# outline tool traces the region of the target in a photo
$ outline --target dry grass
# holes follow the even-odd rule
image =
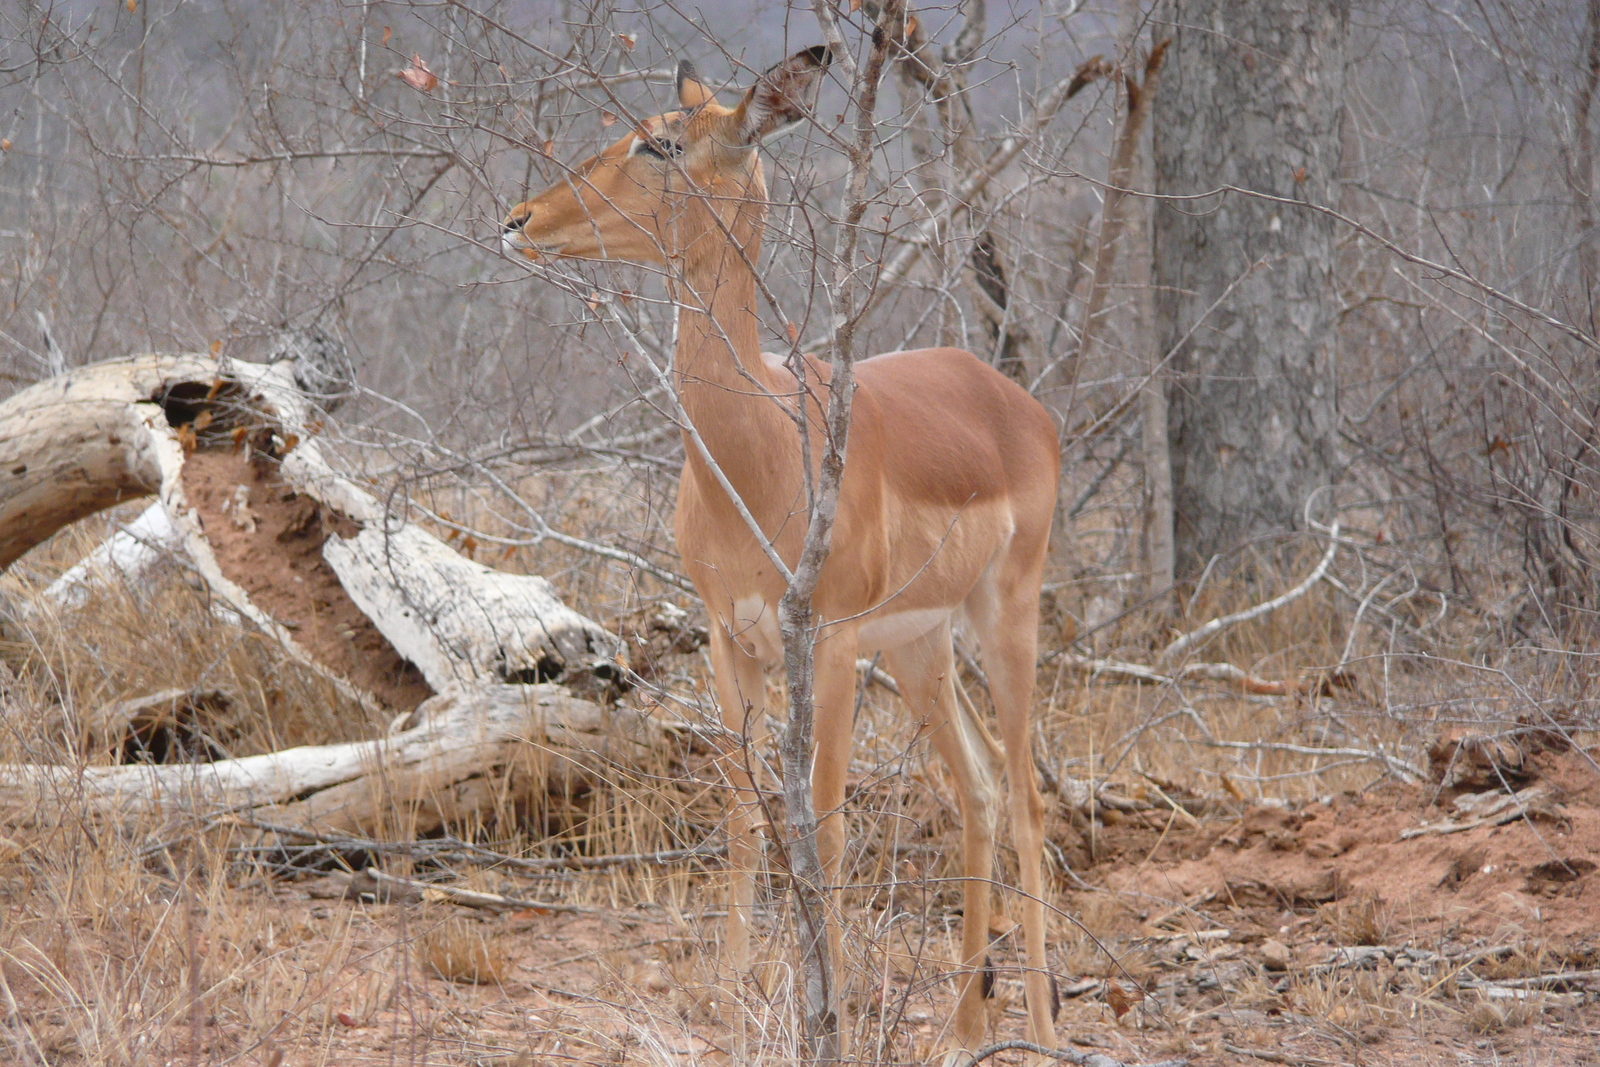
[[[16,1062],[98,1065],[182,1062],[344,1063],[405,1052],[449,1062],[520,1062],[519,1056],[668,1064],[705,1035],[743,1034],[746,1063],[785,1061],[797,1047],[789,1003],[792,933],[784,918],[782,874],[762,880],[756,975],[739,980],[719,968],[720,880],[699,869],[626,868],[531,884],[500,874],[430,869],[413,873],[594,907],[609,917],[560,942],[567,919],[496,919],[307,899],[297,875],[240,851],[240,832],[177,818],[111,826],[89,822],[70,795],[0,842],[0,1004],[17,1006],[0,1039]],[[1055,775],[1113,780],[1128,794],[1307,798],[1363,788],[1382,775],[1372,762],[1209,747],[1212,740],[1390,749],[1413,760],[1437,721],[1509,722],[1528,704],[1530,676],[1473,669],[1471,625],[1452,617],[1446,634],[1425,629],[1432,612],[1405,604],[1351,640],[1349,599],[1323,586],[1272,617],[1230,630],[1200,655],[1277,679],[1336,664],[1351,643],[1350,687],[1296,697],[1251,697],[1225,686],[1145,687],[1083,683],[1049,654],[1137,598],[1129,587],[1060,565],[1051,573],[1036,731],[1040,762]],[[4,629],[0,761],[87,765],[112,761],[114,748],[88,730],[89,712],[107,703],[171,687],[221,690],[229,702],[196,726],[206,743],[233,755],[374,735],[383,728],[263,640],[209,614],[205,597],[175,568],[149,589],[105,588],[80,612],[36,612]],[[960,935],[958,821],[946,772],[911,736],[895,700],[871,687],[863,692],[851,781],[847,961],[856,1046],[870,1061],[901,1062],[931,1053],[943,1035]],[[515,854],[640,853],[715,836],[723,795],[703,764],[622,772],[582,796],[546,795],[534,757],[503,772],[497,809],[457,832]],[[1338,1033],[1374,1036],[1434,1020],[1492,1036],[1542,1019],[1536,1000],[1482,1001],[1464,989],[1450,1007],[1403,976],[1359,973],[1295,978],[1284,991],[1271,976],[1237,981],[1180,1010],[1156,993],[1117,1027],[1099,994],[1067,1003],[1063,1027],[1133,1033],[1147,1050],[1180,1049],[1207,1025],[1196,1013],[1219,1002],[1230,1010],[1297,1011]],[[549,575],[572,603],[634,638],[635,666],[648,681],[627,698],[678,717],[713,717],[703,654],[674,648],[648,622],[664,600],[694,611],[688,600],[565,547],[493,550],[492,564]],[[1148,925],[1170,906],[1082,887],[1054,869],[1053,964],[1062,975],[1144,983],[1154,990],[1176,964],[1205,971],[1235,957],[1211,942],[1198,957],[1174,956],[1172,937],[1214,923],[1183,912],[1158,931]],[[1312,544],[1274,572],[1261,561],[1252,580],[1213,580],[1174,616],[1139,610],[1090,636],[1078,652],[1148,663],[1172,635],[1292,585],[1318,552]],[[659,533],[657,501],[606,480],[573,476],[544,490],[578,533],[631,521],[638,550]],[[0,579],[9,600],[26,602],[104,534],[102,518],[64,532]],[[1344,945],[1386,944],[1404,925],[1385,902],[1362,896],[1327,904],[1316,917]],[[1051,811],[1053,854],[1083,868],[1121,817]],[[1015,937],[995,942],[997,1032],[1019,1033],[1022,1002]],[[1582,953],[1551,947],[1534,932],[1518,950],[1477,967],[1484,979],[1541,972]],[[1586,682],[1573,672],[1543,675],[1533,699],[1578,692]],[[1014,884],[1015,860],[1003,819],[997,878]],[[409,839],[407,812],[397,811],[379,836]],[[1433,663],[1383,653],[1425,645]],[[1016,897],[997,889],[1001,912],[1018,917]],[[584,976],[572,999],[550,993]]]
[[[418,945],[421,957],[438,976],[449,981],[476,984],[501,984],[510,976],[511,962],[506,947],[493,939],[477,922],[455,917],[444,917],[420,936]]]

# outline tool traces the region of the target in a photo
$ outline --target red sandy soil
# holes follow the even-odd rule
[[[320,552],[328,536],[352,536],[360,530],[354,522],[289,489],[277,475],[275,462],[220,450],[198,450],[184,463],[183,482],[189,502],[200,511],[203,528],[224,574],[243,588],[259,607],[292,631],[296,641],[320,662],[337,671],[396,711],[410,711],[433,693],[413,666],[401,657],[347,595]],[[239,524],[232,503],[241,484],[248,489],[247,511],[255,523],[254,533]]]
[[[1174,829],[1147,863],[1142,861],[1156,842],[1139,849],[1136,829],[1116,837],[1119,858],[1103,868],[1106,886],[1181,900],[1204,894],[1232,905],[1287,909],[1363,897],[1381,901],[1391,921],[1406,929],[1449,930],[1453,936],[1489,936],[1511,926],[1545,939],[1600,938],[1600,792],[1600,775],[1585,752],[1533,756],[1534,780],[1553,788],[1549,804],[1509,824],[1402,840],[1402,831],[1447,821],[1452,793],[1429,786],[1394,786],[1290,810],[1251,808],[1241,817],[1191,830]]]

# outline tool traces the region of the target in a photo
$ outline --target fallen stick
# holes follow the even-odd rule
[[[1283,696],[1303,692],[1314,683],[1310,680],[1295,681],[1262,679],[1228,663],[1190,663],[1169,674],[1144,665],[1121,661],[1079,656],[1071,653],[1062,653],[1059,658],[1065,665],[1094,678],[1107,677],[1125,682],[1162,685],[1170,685],[1188,678],[1237,683],[1242,691],[1255,695]]]
[[[1327,572],[1336,554],[1340,522],[1336,519],[1330,528],[1328,549],[1315,569],[1297,586],[1278,597],[1242,611],[1214,619],[1193,631],[1179,636],[1163,649],[1158,659],[1160,663],[1169,662],[1203,641],[1231,626],[1260,617],[1289,604],[1310,590]]]
[[[1486,980],[1478,979],[1458,979],[1457,984],[1464,988],[1540,989],[1556,985],[1581,985],[1586,988],[1592,983],[1600,982],[1600,970],[1586,970],[1549,973],[1518,978]]]
[[[662,865],[699,859],[720,858],[727,854],[727,845],[707,843],[693,847],[642,853],[542,858],[517,857],[449,836],[435,839],[388,842],[347,835],[329,835],[301,828],[241,818],[239,824],[280,836],[300,838],[315,847],[386,853],[433,859],[450,857],[527,872],[602,871],[624,866]]]
[[[1305,1067],[1346,1067],[1342,1062],[1315,1057],[1301,1056],[1261,1049],[1256,1049],[1224,1043],[1223,1049],[1231,1054],[1241,1055],[1269,1062],[1290,1065],[1305,1065]]]
[[[1423,836],[1452,834],[1482,827],[1503,825],[1520,819],[1532,810],[1535,803],[1550,795],[1548,787],[1537,785],[1515,794],[1506,794],[1489,803],[1487,814],[1461,822],[1448,821],[1423,825],[1401,831],[1400,840],[1408,840]]]
[[[608,914],[605,909],[562,903],[536,901],[416,881],[387,874],[374,868],[368,868],[359,873],[379,886],[385,886],[417,894],[417,898],[428,903],[450,903],[478,909],[497,910],[532,910],[549,913],[591,915]]]
[[[1023,1040],[1008,1040],[985,1046],[972,1055],[970,1062],[973,1066],[1003,1052],[1016,1050],[1028,1052],[1084,1067],[1128,1067],[1123,1062],[1100,1053],[1083,1053],[1062,1049],[1054,1049]],[[1183,1058],[1153,1062],[1144,1067],[1186,1067],[1189,1061]]]
[[[1210,747],[1254,751],[1276,751],[1309,756],[1347,757],[1371,760],[1382,763],[1391,770],[1418,781],[1426,780],[1426,774],[1420,769],[1401,759],[1379,751],[1350,748],[1334,748],[1300,745],[1289,743],[1259,741],[1255,742],[1229,741],[1206,738],[1197,738],[1196,742]]]

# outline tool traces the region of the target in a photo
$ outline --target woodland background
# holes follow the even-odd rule
[[[992,361],[1040,397],[1061,428],[1062,486],[1042,623],[1040,770],[1060,779],[1148,775],[1196,794],[1304,800],[1402,777],[1445,725],[1497,733],[1551,721],[1580,739],[1595,727],[1600,489],[1600,220],[1596,220],[1593,105],[1600,86],[1600,1],[964,2],[913,5],[881,99],[868,224],[874,271],[860,351],[956,343]],[[481,562],[550,579],[568,603],[632,641],[638,703],[710,714],[698,603],[676,584],[670,513],[683,449],[635,343],[663,363],[671,352],[672,309],[644,271],[580,266],[537,279],[498,250],[504,212],[643,117],[668,109],[677,58],[734,92],[781,57],[821,39],[810,8],[776,3],[66,2],[0,4],[0,393],[97,360],[143,351],[217,351],[246,361],[268,356],[285,330],[318,331],[346,346],[360,388],[321,429],[327,454]],[[221,687],[237,694],[224,745],[235,754],[382,731],[206,612],[178,567],[160,591],[111,590],[89,615],[11,625],[4,646],[8,761],[81,760],[72,725],[85,709],[170,686]],[[808,351],[828,351],[830,307],[819,251],[832,248],[846,162],[829,132],[843,92],[831,83],[811,126],[772,146],[765,158],[774,203],[762,271]],[[188,1048],[196,936],[148,932],[170,954],[87,995],[65,967],[49,989],[63,1053],[99,1062]],[[658,784],[633,782],[534,819],[516,805],[481,832],[509,851],[620,851],[691,844],[715,828]],[[81,865],[92,862],[125,907],[172,872],[149,874],[138,850],[76,831],[17,845],[30,895],[6,953],[48,927],[69,959]],[[1227,629],[1200,657],[1291,688],[1239,693],[1163,654],[1176,636],[1294,588],[1333,547],[1332,565],[1295,603]],[[70,529],[9,569],[6,596],[29,599],[138,505]],[[695,894],[631,874],[563,890],[582,901]],[[127,1003],[153,995],[153,1045],[121,1046],[111,985]],[[878,760],[898,760],[890,701],[863,685]],[[238,869],[230,861],[192,866],[209,922]],[[265,1056],[286,1031],[264,1009],[232,1056]],[[274,1008],[328,1045],[307,993]],[[1153,685],[1100,685],[1130,664],[1149,667]],[[266,990],[273,980],[240,962],[240,988]],[[877,5],[839,5],[858,32]],[[598,544],[644,560],[658,573],[591,551]],[[37,1027],[25,1054],[53,1062]]]

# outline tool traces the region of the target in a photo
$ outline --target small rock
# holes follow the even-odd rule
[[[1281,942],[1274,939],[1263,942],[1260,952],[1262,964],[1269,971],[1283,972],[1288,970],[1291,960],[1291,953],[1289,948]]]

